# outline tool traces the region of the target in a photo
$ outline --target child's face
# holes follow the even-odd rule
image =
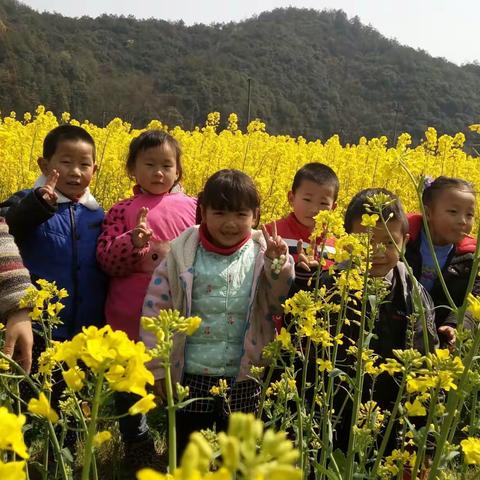
[[[430,207],[425,206],[426,216],[434,245],[443,245],[454,244],[460,241],[463,237],[471,232],[474,223],[475,205],[475,198],[474,194],[468,191],[455,188],[449,188],[439,193]]]
[[[206,224],[207,229],[215,245],[226,248],[234,246],[247,237],[255,223],[258,215],[258,211],[253,211],[250,209],[245,209],[238,211],[233,211],[217,210],[207,207],[201,206],[202,222]]]
[[[140,151],[135,158],[135,163],[131,172],[142,189],[151,194],[157,195],[169,192],[173,186],[179,175],[175,150],[167,143]]]
[[[335,196],[335,190],[332,185],[324,184],[319,184],[309,180],[303,180],[294,193],[291,190],[288,194],[288,200],[298,221],[308,228],[313,229],[315,225],[313,217],[317,215],[320,210],[331,210],[336,207]]]
[[[404,235],[402,231],[402,223],[397,220],[389,220],[387,224],[388,226],[388,231],[380,220],[372,231],[371,245],[373,250],[373,255],[371,259],[371,263],[370,276],[375,277],[383,277],[389,273],[399,261],[400,255],[397,249],[402,250],[408,239],[408,234]],[[352,233],[367,233],[367,228],[361,225],[361,219],[358,219],[353,222],[352,229]],[[393,240],[390,238],[390,234]]]
[[[92,145],[82,140],[63,140],[58,143],[56,150],[52,157],[49,159],[40,158],[38,162],[40,168],[43,174],[47,177],[55,169],[59,174],[56,185],[56,189],[69,199],[78,200],[85,192],[90,183],[97,166],[94,161],[94,154]]]

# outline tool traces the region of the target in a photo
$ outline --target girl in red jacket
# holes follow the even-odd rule
[[[453,301],[458,308],[463,304],[472,267],[476,245],[476,239],[470,235],[474,222],[476,196],[472,184],[462,179],[442,176],[431,182],[427,181],[422,198],[425,209],[426,218],[434,249],[444,280]],[[435,319],[440,338],[447,344],[453,344],[455,340],[455,329],[457,325],[457,317],[451,309],[437,273],[424,229],[422,215],[412,214],[409,218],[409,229],[410,239],[406,248],[406,258],[415,276],[430,294],[435,304]],[[465,328],[473,328],[473,320],[467,311],[464,321]],[[475,296],[480,294],[480,280],[477,275],[472,292]]]

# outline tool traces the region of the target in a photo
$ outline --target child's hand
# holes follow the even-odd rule
[[[447,344],[449,350],[452,350],[454,348],[456,340],[456,332],[454,327],[446,325],[445,325],[438,328],[438,332],[439,334]]]
[[[274,221],[272,235],[269,234],[264,224],[262,227],[263,234],[266,242],[267,247],[265,252],[265,256],[272,260],[279,258],[282,255],[286,256],[288,253],[288,246],[281,237],[277,235],[276,223]]]
[[[6,327],[4,353],[9,356],[14,358],[28,374],[31,368],[32,360],[33,334],[32,332],[31,321],[26,308],[21,310],[17,311],[8,316]]]
[[[131,235],[131,239],[133,244],[136,248],[141,249],[145,247],[148,243],[153,233],[151,229],[148,228],[147,223],[147,218],[148,208],[142,207],[139,212],[137,218],[137,226],[132,230]]]
[[[315,269],[318,267],[319,263],[314,257],[313,255],[307,255],[303,248],[303,240],[299,239],[297,243],[297,251],[298,255],[297,266],[298,267],[309,272],[313,269]],[[316,245],[314,242],[311,248],[316,249]]]
[[[59,172],[54,169],[47,177],[45,185],[38,190],[41,197],[50,205],[56,205],[58,199],[58,195],[55,191],[56,184],[58,180],[59,176]]]

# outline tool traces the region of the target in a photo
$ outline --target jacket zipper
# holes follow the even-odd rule
[[[72,296],[73,300],[72,304],[73,322],[67,326],[69,333],[70,338],[74,333],[77,323],[78,299],[78,270],[77,233],[75,217],[75,207],[73,204],[69,204],[69,209],[71,225],[72,239],[72,279],[73,289]]]

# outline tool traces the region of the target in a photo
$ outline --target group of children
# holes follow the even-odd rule
[[[259,387],[249,376],[251,366],[262,365],[262,348],[275,338],[275,328],[281,328],[282,303],[296,290],[313,288],[308,281],[316,263],[304,254],[301,241],[308,245],[317,212],[336,208],[340,182],[332,169],[320,163],[308,163],[296,173],[288,198],[292,214],[259,230],[260,197],[251,178],[238,170],[222,170],[209,177],[198,200],[183,194],[181,187],[182,170],[180,146],[172,136],[157,130],[146,131],[131,142],[126,165],[127,173],[135,180],[134,195],[111,208],[106,217],[88,188],[96,168],[94,140],[83,128],[62,124],[47,135],[39,165],[42,174],[32,189],[19,192],[0,205],[0,214],[7,222],[0,224],[0,246],[5,256],[0,257],[0,285],[3,297],[1,312],[6,321],[8,351],[15,350],[26,369],[30,369],[32,340],[34,363],[43,345],[37,335],[34,342],[26,313],[18,309],[18,299],[29,282],[43,277],[70,291],[61,315],[64,324],[53,331],[55,340],[69,339],[86,325],[107,323],[152,347],[155,340],[140,328],[140,315],[156,316],[161,309],[176,308],[184,315],[199,315],[203,323],[191,337],[176,336],[171,362],[174,380],[190,388],[190,398],[201,398],[177,412],[178,449],[183,451],[191,431],[214,426],[224,429],[229,411],[255,412],[259,401]],[[348,233],[363,233],[361,222],[369,196],[383,191],[392,201],[381,214],[388,221],[389,233],[379,221],[373,231],[374,252],[370,275],[386,278],[391,289],[376,326],[377,339],[372,348],[383,357],[391,356],[392,349],[405,347],[407,323],[413,308],[411,300],[413,285],[398,254],[406,246],[406,257],[420,286],[421,296],[428,312],[428,335],[433,349],[439,334],[445,343],[454,343],[457,320],[448,307],[427,241],[421,215],[406,216],[398,197],[382,188],[360,191],[347,206],[344,225]],[[423,196],[428,227],[445,282],[456,305],[463,303],[477,242],[469,235],[474,224],[475,194],[472,184],[460,179],[440,177],[426,187]],[[153,450],[153,441],[143,415],[121,417],[119,426],[131,460],[141,451]],[[204,399],[222,377],[230,387],[228,408],[222,401]],[[118,394],[115,400],[118,413],[123,415],[136,400],[135,395]],[[154,370],[157,394],[164,395],[161,370]],[[6,223],[20,251],[25,271],[7,231]],[[474,293],[480,290],[479,280],[476,276]],[[416,333],[424,338],[419,326]],[[353,339],[358,332],[348,332]],[[329,242],[326,251],[335,247]]]

